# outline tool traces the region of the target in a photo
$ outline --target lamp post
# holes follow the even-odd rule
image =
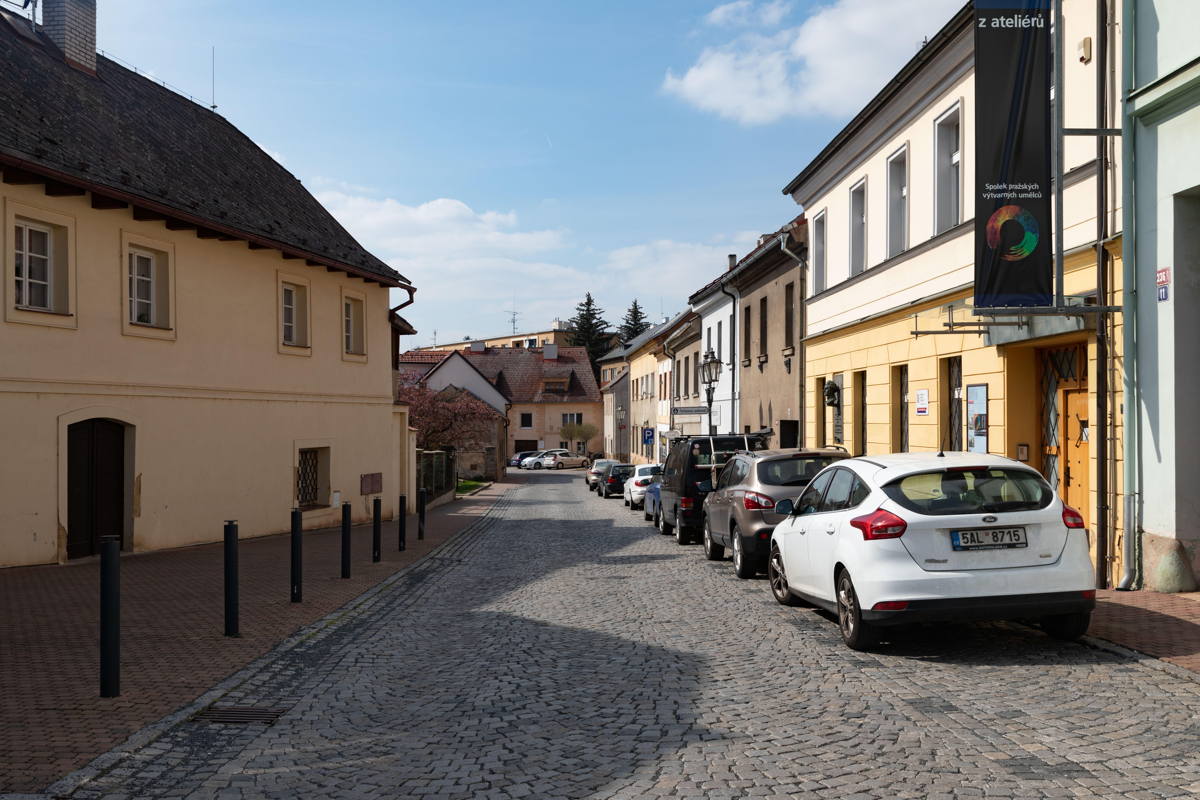
[[[708,411],[709,435],[716,435],[716,428],[713,423],[712,414],[713,400],[716,384],[720,376],[722,364],[720,360],[710,348],[706,353],[700,366],[701,380],[705,387]]]

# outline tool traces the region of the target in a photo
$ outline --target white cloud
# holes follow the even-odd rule
[[[745,232],[724,238],[721,242],[702,244],[663,239],[619,248],[610,252],[601,267],[600,274],[610,276],[610,281],[621,289],[619,311],[614,307],[609,315],[619,318],[635,296],[651,316],[657,317],[660,297],[664,311],[668,314],[684,309],[688,296],[705,285],[727,268],[729,253],[740,257],[753,248],[757,233]]]
[[[778,25],[791,9],[791,3],[780,0],[771,0],[757,5],[753,0],[736,0],[714,8],[705,18],[705,22],[714,26],[751,26],[760,25],[769,27]]]
[[[747,32],[724,44],[704,49],[695,63],[680,76],[669,70],[663,82],[664,90],[701,109],[745,125],[766,124],[791,116],[846,116],[858,110],[917,52],[923,39],[934,34],[961,6],[961,0],[837,0],[811,14],[801,25],[770,34]],[[739,0],[713,9],[706,19],[711,22],[714,15],[727,24],[764,12],[772,3],[756,7],[748,0]]]

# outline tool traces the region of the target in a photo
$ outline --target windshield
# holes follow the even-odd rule
[[[663,470],[661,466],[657,465],[652,465],[650,466],[641,466],[637,468],[637,474],[640,476],[661,474]]]
[[[596,471],[602,470],[610,464],[617,463],[613,460],[601,459],[593,462],[592,469]]]
[[[830,456],[820,456],[818,457],[796,457],[760,462],[757,466],[758,480],[764,485],[802,487],[807,485],[817,473],[835,459]]]
[[[984,468],[980,467],[918,473],[895,480],[883,487],[885,494],[906,509],[927,515],[945,515],[1046,509],[1055,497],[1053,491],[1039,474],[1027,470],[1004,468]]]

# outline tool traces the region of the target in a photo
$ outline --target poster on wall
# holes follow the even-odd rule
[[[1050,89],[1051,81],[1051,0],[975,0],[975,307],[1049,306],[1052,302],[1051,135]]]
[[[966,451],[980,453],[988,453],[988,414],[987,410],[988,394],[987,384],[967,385],[967,426]]]
[[[929,413],[929,389],[920,389],[915,391],[915,414],[918,416],[927,416]]]

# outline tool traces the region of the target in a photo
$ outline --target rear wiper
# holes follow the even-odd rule
[[[992,512],[996,512],[1022,510],[1034,510],[1038,508],[1038,504],[1031,501],[1004,501],[1006,502],[986,503],[981,505],[981,510]]]

